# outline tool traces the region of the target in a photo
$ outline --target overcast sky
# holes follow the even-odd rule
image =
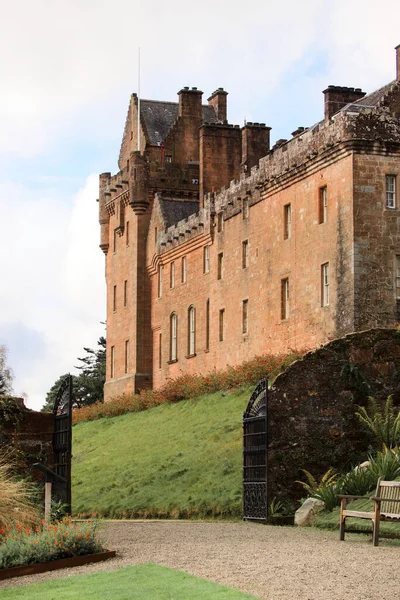
[[[400,5],[398,0],[335,0],[289,0],[209,1],[194,2],[149,0],[3,0],[0,25],[0,58],[2,90],[0,96],[0,343],[9,347],[9,365],[15,370],[14,392],[28,394],[27,406],[39,409],[57,376],[72,370],[85,346],[95,347],[98,337],[104,333],[105,307],[104,256],[99,247],[99,228],[97,219],[98,173],[115,171],[130,93],[137,91],[137,47],[141,48],[141,97],[174,101],[182,86],[196,86],[204,91],[204,101],[219,86],[228,90],[228,121],[242,125],[243,120],[263,122],[272,127],[272,141],[288,137],[299,126],[309,126],[323,117],[323,90],[330,84],[361,87],[368,93],[395,78],[395,47],[400,41]]]

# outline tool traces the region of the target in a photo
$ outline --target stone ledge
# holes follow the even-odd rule
[[[3,569],[0,569],[0,580],[4,580],[10,578],[36,574],[55,570],[83,565],[107,560],[116,556],[116,551],[107,551],[99,553],[86,555],[56,560],[44,563],[39,563]]]

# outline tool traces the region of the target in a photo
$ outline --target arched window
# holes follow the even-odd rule
[[[195,354],[195,308],[191,305],[188,310],[188,352],[189,356]]]
[[[173,312],[170,317],[170,360],[172,361],[176,361],[177,359],[177,315]]]

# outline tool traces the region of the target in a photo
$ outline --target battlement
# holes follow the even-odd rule
[[[224,212],[224,219],[227,219],[241,211],[243,197],[248,196],[250,205],[260,200],[260,189],[268,191],[292,182],[294,178],[302,175],[322,160],[327,160],[329,154],[335,154],[343,143],[357,143],[358,148],[363,145],[393,143],[400,144],[400,121],[393,117],[389,109],[383,107],[356,105],[351,104],[328,121],[322,121],[310,128],[300,128],[294,132],[292,140],[280,140],[266,156],[259,160],[259,164],[251,169],[250,175],[247,171],[241,175],[239,180],[231,180],[229,187],[223,187],[215,193],[209,193],[204,196],[204,206],[213,201],[215,212]],[[356,110],[351,107],[356,106]]]
[[[158,235],[157,244],[157,250],[159,254],[163,254],[169,250],[183,244],[192,239],[201,235],[210,230],[210,212],[209,208],[203,208],[187,218],[180,221],[175,225],[169,227]]]

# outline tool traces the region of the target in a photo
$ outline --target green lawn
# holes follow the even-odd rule
[[[73,510],[75,514],[96,514],[107,517],[164,517],[199,518],[212,516],[241,518],[242,477],[242,417],[253,388],[226,393],[220,392],[172,405],[164,405],[147,411],[75,425],[73,429],[73,451],[72,484]]]
[[[129,566],[116,571],[109,571],[88,575],[79,575],[21,587],[16,587],[0,591],[1,600],[123,600],[234,600],[257,599],[253,596],[174,570],[152,564]]]

